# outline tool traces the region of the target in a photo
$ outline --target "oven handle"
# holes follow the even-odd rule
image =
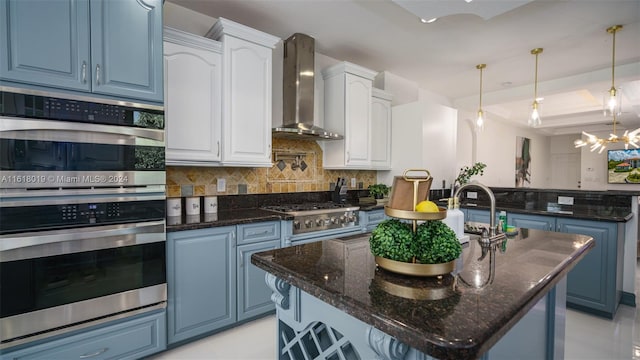
[[[60,136],[65,136],[70,139],[78,137],[78,134],[87,133],[87,137],[94,137],[96,133],[108,136],[125,136],[146,139],[152,142],[147,145],[153,146],[155,142],[159,142],[158,147],[164,144],[164,130],[139,128],[125,126],[81,123],[51,120],[41,120],[0,116],[0,133],[19,132],[55,131],[56,134],[44,139],[42,133],[38,134],[38,140],[54,140],[61,141]],[[121,139],[115,142],[123,142]],[[90,142],[96,142],[95,139]],[[3,138],[8,136],[2,135]],[[140,145],[144,144],[135,143]]]
[[[0,252],[43,245],[67,242],[73,242],[96,239],[110,238],[112,245],[107,247],[123,246],[151,242],[166,241],[165,224],[165,220],[160,220],[141,223],[136,223],[77,228],[16,234],[12,234],[0,236]],[[0,254],[0,261],[6,261],[5,254]],[[153,235],[157,234],[162,236],[143,236],[147,234]]]

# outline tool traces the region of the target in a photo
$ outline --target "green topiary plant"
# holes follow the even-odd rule
[[[460,256],[462,249],[455,233],[445,224],[437,220],[428,221],[418,226],[414,235],[410,225],[396,219],[383,220],[372,232],[369,241],[372,254],[386,259],[410,263],[433,264],[447,263],[456,259]]]
[[[388,259],[403,262],[412,262],[413,258],[413,254],[411,251],[411,244],[413,241],[413,233],[410,225],[402,222],[396,219],[387,219],[378,224],[372,232],[369,240],[371,252],[375,256],[379,256]]]

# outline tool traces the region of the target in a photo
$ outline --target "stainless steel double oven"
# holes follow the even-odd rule
[[[0,87],[0,349],[123,317],[164,307],[166,303],[165,234],[165,192],[164,117],[162,107],[81,97],[76,97]]]

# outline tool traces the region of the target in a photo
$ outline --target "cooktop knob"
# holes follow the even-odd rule
[[[301,228],[301,224],[299,220],[294,220],[293,223],[293,225],[295,229],[299,229]]]
[[[316,219],[316,224],[317,226],[321,226],[324,225],[324,220],[322,219]]]
[[[307,220],[305,220],[304,225],[305,223],[305,227],[310,228],[314,225],[313,221],[309,219]]]

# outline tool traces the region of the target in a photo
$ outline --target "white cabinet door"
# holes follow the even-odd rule
[[[272,58],[272,49],[244,40],[226,35],[223,39],[223,91],[225,95],[223,99],[223,128],[224,136],[223,157],[222,161],[224,165],[271,167],[271,150]]]
[[[372,85],[372,81],[350,74],[346,74],[345,84],[346,88],[345,95],[345,125],[346,129],[345,134],[346,147],[345,162],[346,166],[368,166],[371,164],[370,155],[371,137],[370,139],[371,121],[371,106],[372,102],[371,97]]]
[[[166,142],[166,157],[168,165],[217,165],[221,158],[221,55],[219,51],[220,45],[214,41],[202,38],[200,41],[207,41],[217,46],[218,51],[199,47],[187,43],[179,44],[172,41],[164,41],[164,47]],[[165,38],[168,33],[165,29]]]
[[[373,169],[380,170],[391,170],[391,95],[375,89],[373,89],[371,124],[371,164]]]
[[[322,70],[324,82],[324,126],[327,130],[344,135],[344,140],[324,141],[323,167],[330,169],[371,169],[371,145],[372,81],[376,74],[375,72],[351,63],[343,62]]]

